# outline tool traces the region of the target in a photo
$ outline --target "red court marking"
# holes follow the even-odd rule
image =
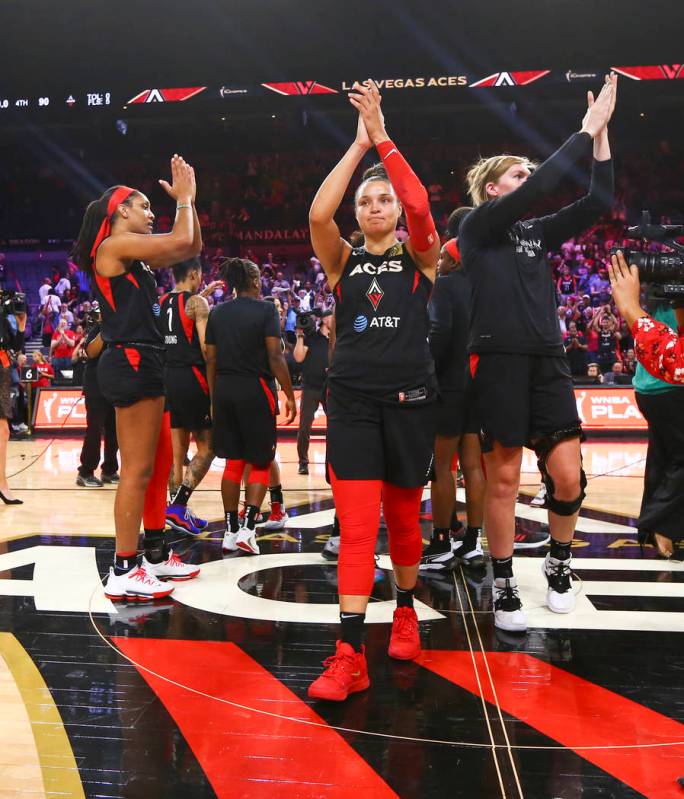
[[[215,700],[211,697],[229,700],[261,710],[326,724],[311,708],[233,643],[112,637],[113,643],[135,662],[184,685],[211,695],[207,698],[178,687],[141,669],[141,674],[170,712],[201,765],[219,799],[274,799],[351,799],[364,795],[378,799],[398,799],[397,795],[336,731],[328,727],[317,727],[246,711]]]
[[[684,740],[684,725],[619,695],[536,658],[522,653],[488,653],[487,660],[501,708],[543,734],[576,751],[582,757],[648,797],[663,799],[683,797],[676,780],[684,774],[684,746],[663,748],[586,750],[577,747],[592,746],[649,744]],[[470,653],[457,651],[424,651],[419,662],[422,666],[475,694],[480,695]],[[476,651],[475,656],[485,701],[495,704],[482,653]]]

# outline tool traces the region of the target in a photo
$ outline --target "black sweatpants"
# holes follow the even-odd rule
[[[643,497],[640,514],[637,525],[641,534],[651,532],[666,536],[675,542],[684,539],[684,388],[657,394],[636,393],[636,401],[649,426],[649,433]]]
[[[112,474],[118,471],[118,463],[117,459],[118,445],[116,431],[115,408],[102,395],[86,392],[85,401],[87,416],[87,427],[83,443],[80,460],[79,475],[84,476],[94,473],[100,461],[102,435],[104,431],[104,458],[102,464],[102,473],[107,474]]]
[[[304,387],[301,395],[300,404],[300,419],[297,440],[297,448],[299,463],[308,465],[309,461],[308,454],[312,424],[319,405],[322,403],[325,411],[324,392],[324,388],[310,388]]]

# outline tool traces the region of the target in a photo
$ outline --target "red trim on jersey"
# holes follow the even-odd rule
[[[335,288],[335,293],[337,297],[337,299],[340,303],[342,301],[341,292],[341,286],[339,282],[338,283]]]
[[[167,293],[163,294],[160,299],[159,301],[159,305],[162,306],[164,302],[167,298],[169,295],[168,291]]]
[[[271,391],[266,382],[263,378],[259,378],[260,383],[267,397],[272,415],[275,416],[275,399]]]
[[[471,378],[475,378],[475,375],[478,367],[479,361],[479,354],[471,353],[469,357],[469,366],[470,370]]]
[[[138,289],[140,288],[139,284],[137,280],[133,274],[129,272],[129,273],[126,274],[127,279]]]
[[[137,372],[139,368],[141,357],[140,353],[137,349],[128,347],[123,347],[124,353],[132,368]]]
[[[192,368],[194,374],[204,393],[207,395],[209,394],[208,384],[204,376],[198,367],[193,365]]]
[[[96,271],[95,274],[95,280],[99,290],[114,312],[116,310],[116,306],[114,298],[110,279],[105,277],[100,276]]]
[[[414,295],[418,287],[420,279],[420,272],[416,269],[414,276],[413,284],[411,293]]]
[[[189,344],[192,343],[194,323],[186,314],[184,305],[185,301],[183,293],[178,293],[178,308],[182,327]]]

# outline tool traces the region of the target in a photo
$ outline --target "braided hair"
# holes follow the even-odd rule
[[[96,200],[92,201],[87,207],[84,215],[80,231],[72,249],[71,256],[73,260],[81,270],[87,274],[92,273],[92,266],[91,251],[101,225],[107,214],[109,200],[113,193],[121,187],[117,185],[109,188]],[[131,206],[131,201],[134,195],[139,193],[135,192],[121,203]]]
[[[239,294],[243,292],[248,291],[252,288],[254,279],[260,276],[259,267],[251,260],[234,257],[236,258],[228,258],[223,261],[221,267],[221,272],[230,293],[234,290]]]

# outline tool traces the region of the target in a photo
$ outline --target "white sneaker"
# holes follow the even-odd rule
[[[149,562],[143,554],[142,567],[151,575],[160,580],[183,581],[192,579],[198,576],[200,572],[200,567],[196,565],[183,562],[171,549],[167,560],[154,564]]]
[[[229,532],[227,529],[224,534],[222,545],[222,552],[232,552],[238,550],[237,543],[237,539],[238,533],[234,532]]]
[[[535,497],[531,500],[530,505],[534,507],[544,507],[546,500],[546,486],[543,482],[540,487],[539,491]]]
[[[284,529],[286,522],[288,521],[289,517],[284,507],[281,503],[275,502],[271,504],[271,511],[267,521],[260,524],[259,525],[262,530],[279,530]]]
[[[571,557],[564,561],[553,558],[548,553],[542,564],[542,571],[548,582],[547,597],[547,605],[552,612],[563,614],[570,613],[575,609],[576,599],[572,586],[570,563]]]
[[[105,587],[105,596],[112,601],[135,601],[144,602],[167,597],[174,591],[173,587],[168,587],[154,576],[148,573],[143,566],[136,566],[123,575],[116,575],[111,566]]]
[[[260,551],[259,546],[256,540],[256,531],[246,527],[242,527],[237,534],[236,542],[237,548],[238,548],[250,554],[259,555]]]
[[[492,594],[495,619],[495,626],[501,629],[513,632],[525,632],[527,628],[527,621],[518,592],[516,578],[496,578],[493,583]]]

